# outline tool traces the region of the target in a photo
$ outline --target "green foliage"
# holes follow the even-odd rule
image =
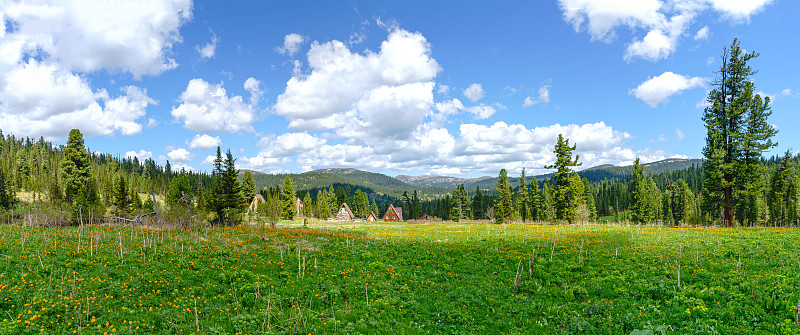
[[[788,149],[784,155],[770,181],[770,191],[768,195],[769,215],[773,225],[785,225],[800,220],[800,177],[792,159],[791,153]]]
[[[16,200],[12,185],[7,179],[3,170],[0,168],[0,209],[4,209],[8,210],[15,204]]]
[[[116,208],[117,215],[123,215],[128,212],[131,202],[127,185],[127,181],[125,177],[120,174],[117,176],[114,191],[114,197],[113,204]]]
[[[513,209],[512,194],[511,184],[505,169],[501,169],[498,178],[497,187],[498,197],[494,208],[495,210],[495,223],[500,224],[508,223],[511,218]]]
[[[303,216],[306,217],[313,217],[314,215],[314,205],[313,203],[309,192],[306,192],[303,198]]]
[[[235,167],[235,161],[230,151],[227,151],[223,166],[223,161],[220,148],[218,147],[213,171],[214,183],[211,194],[209,198],[209,206],[216,214],[216,222],[222,225],[233,225],[241,221],[240,214],[245,205],[244,201],[242,200],[239,182],[237,177],[238,173]]]
[[[256,188],[253,176],[250,171],[245,171],[242,178],[241,190],[243,201],[248,204],[252,201],[256,194]]]
[[[645,177],[643,169],[639,162],[639,158],[637,158],[633,167],[633,175],[630,182],[631,204],[630,206],[632,219],[635,223],[651,223],[662,217],[660,214],[663,206],[663,200],[660,192],[652,177]]]
[[[294,184],[292,180],[289,176],[286,176],[284,180],[283,186],[280,198],[282,212],[281,217],[289,220],[293,220],[296,215],[296,196],[294,188]]]
[[[770,139],[778,132],[766,120],[771,114],[770,97],[763,98],[755,90],[755,84],[751,79],[755,72],[747,63],[758,56],[756,52],[745,53],[740,47],[738,40],[734,39],[731,45],[723,51],[721,67],[713,88],[707,99],[710,106],[706,107],[702,118],[707,129],[706,144],[702,151],[706,161],[704,165],[703,201],[704,207],[713,217],[722,214],[722,224],[729,227],[733,224],[735,209],[738,222],[758,220],[760,195],[763,191],[763,185],[757,180],[761,177],[760,160],[763,152],[776,145]]]
[[[457,222],[467,219],[472,219],[472,208],[471,199],[467,195],[464,188],[464,184],[458,186],[456,190],[454,190],[451,199],[450,197],[451,204],[450,219]]]
[[[578,155],[572,158],[572,152],[576,149],[575,145],[569,146],[569,139],[564,139],[563,135],[559,134],[553,151],[556,156],[556,161],[553,165],[545,166],[548,169],[557,169],[552,178],[553,190],[553,205],[555,212],[555,219],[572,223],[578,219],[578,209],[581,205],[585,206],[585,193],[581,179],[572,169],[572,167],[581,165]]]
[[[10,312],[0,319],[0,332],[61,334],[73,332],[165,334],[197,331],[210,334],[259,333],[326,334],[380,332],[387,327],[398,334],[572,334],[576,333],[607,334],[796,334],[794,322],[799,277],[792,248],[800,232],[786,229],[668,229],[614,225],[555,226],[550,225],[432,224],[353,224],[333,230],[329,224],[310,221],[304,230],[299,223],[282,223],[280,229],[266,230],[259,226],[216,227],[200,230],[152,229],[106,226],[70,227],[25,227],[0,225],[3,270],[0,309]]]

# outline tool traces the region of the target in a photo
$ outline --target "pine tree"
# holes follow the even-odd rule
[[[329,212],[328,206],[328,202],[327,197],[328,199],[327,190],[322,189],[318,191],[316,199],[316,211],[318,219],[325,219],[330,217]]]
[[[311,199],[310,193],[307,191],[304,196],[302,201],[303,203],[303,216],[306,217],[313,217],[314,212],[314,208],[313,203]]]
[[[283,187],[280,198],[282,211],[282,218],[289,220],[293,220],[296,215],[296,207],[295,200],[296,196],[294,188],[294,184],[291,178],[287,175],[284,180]]]
[[[72,129],[69,134],[67,144],[63,150],[64,157],[61,163],[62,175],[62,179],[64,186],[64,198],[67,203],[71,205],[85,200],[86,196],[83,192],[84,187],[91,176],[91,168],[89,160],[89,156],[84,146],[84,141],[81,132],[77,129]]]
[[[703,207],[715,217],[721,213],[723,226],[731,227],[734,220],[734,212],[739,206],[739,216],[747,215],[757,209],[750,208],[760,190],[756,182],[759,177],[758,167],[762,153],[777,144],[770,140],[778,132],[768,124],[767,119],[771,114],[768,97],[764,98],[755,93],[755,85],[751,79],[755,72],[746,63],[759,55],[754,52],[746,53],[740,48],[738,40],[734,39],[730,47],[723,50],[722,64],[713,88],[707,99],[711,106],[705,108],[702,118],[707,129],[706,144],[702,151],[706,160],[703,165],[704,174],[703,187]],[[739,204],[750,199],[751,204]]]
[[[513,208],[511,184],[505,169],[501,169],[498,179],[497,186],[498,198],[495,207],[495,223],[500,224],[508,223],[511,218]]]
[[[412,216],[408,219],[412,219],[420,217],[422,215],[421,210],[421,206],[420,201],[417,190],[414,190],[411,200],[411,204]]]
[[[256,194],[256,189],[254,179],[252,173],[249,171],[245,171],[242,178],[242,182],[241,191],[243,200],[246,204],[252,201]]]
[[[555,215],[556,220],[563,220],[571,223],[577,219],[577,209],[584,200],[584,193],[582,189],[582,185],[577,185],[581,180],[571,168],[572,166],[580,166],[578,154],[573,161],[572,154],[576,147],[575,145],[570,146],[568,139],[564,139],[562,134],[559,134],[553,151],[556,156],[556,161],[553,165],[545,166],[546,169],[557,169],[552,178]]]
[[[129,204],[130,204],[128,187],[126,178],[120,173],[117,176],[115,184],[114,193],[114,198],[113,203],[116,208],[117,215],[122,215],[128,211]]]
[[[380,214],[375,199],[373,198],[371,202],[370,209],[370,211],[376,215],[376,216],[380,216]]]
[[[538,211],[539,213],[538,219],[542,221],[549,221],[555,219],[555,212],[553,204],[553,196],[549,184],[549,180],[542,185],[540,206]]]
[[[800,214],[798,211],[798,196],[800,196],[798,188],[800,188],[797,172],[793,162],[791,153],[788,149],[784,155],[770,181],[770,190],[768,200],[769,213],[772,222],[775,226],[784,225],[788,223],[797,221]]]
[[[1,166],[0,169],[0,209],[8,210],[13,206],[15,202],[15,197],[12,188]]]
[[[523,168],[519,179],[519,183],[520,183],[517,195],[517,199],[520,217],[521,221],[525,222],[529,219],[530,213],[528,187],[525,174],[525,169]]]

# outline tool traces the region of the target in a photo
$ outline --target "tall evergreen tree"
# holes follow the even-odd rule
[[[376,215],[376,216],[380,217],[382,215],[379,212],[375,199],[373,198],[371,202],[370,209],[370,211]]]
[[[530,213],[528,187],[526,180],[525,172],[525,168],[523,168],[519,180],[520,185],[517,194],[517,198],[520,218],[524,223],[529,219]]]
[[[741,201],[753,196],[761,191],[755,182],[759,175],[758,165],[763,152],[776,145],[770,139],[778,132],[766,122],[771,113],[769,97],[763,98],[755,92],[755,85],[751,78],[756,73],[746,63],[759,55],[755,52],[745,53],[740,47],[738,40],[734,39],[730,47],[723,50],[722,65],[707,100],[710,105],[705,108],[702,118],[707,129],[706,144],[703,150],[704,157],[703,204],[705,209],[715,217],[722,213],[722,224],[727,227],[732,226],[736,207],[744,205]],[[748,213],[747,209],[738,212]]]
[[[243,200],[247,203],[253,200],[256,194],[256,190],[255,183],[252,173],[249,171],[245,171],[242,178],[242,184],[241,189]]]
[[[127,181],[125,177],[120,173],[116,177],[114,192],[114,198],[113,203],[116,208],[118,215],[122,215],[127,212],[130,204],[129,193],[127,185]]]
[[[86,151],[82,134],[78,129],[72,129],[69,134],[67,144],[63,150],[64,159],[61,161],[62,179],[65,191],[64,198],[67,203],[71,205],[86,199],[86,195],[83,191],[88,180],[91,176],[91,169],[88,152]]]
[[[495,223],[500,224],[508,223],[511,218],[513,209],[511,184],[505,169],[501,169],[498,177],[497,188],[498,196],[495,207]]]
[[[556,156],[556,162],[552,165],[544,166],[548,169],[557,169],[552,178],[554,198],[555,219],[562,220],[572,223],[577,219],[577,209],[584,200],[584,194],[582,184],[576,174],[572,169],[572,167],[581,165],[577,154],[573,160],[572,153],[576,147],[575,145],[569,146],[569,139],[564,139],[563,135],[559,134],[553,151]]]
[[[293,180],[287,175],[284,180],[283,186],[280,199],[281,203],[282,214],[282,218],[290,220],[293,220],[296,215],[296,205],[295,201],[296,197]]]
[[[770,181],[770,190],[768,200],[769,211],[771,220],[774,225],[784,225],[791,222],[796,222],[800,216],[800,181],[796,169],[792,160],[791,152],[787,150],[784,155]]]
[[[2,168],[0,166],[0,209],[10,209],[15,202],[15,198],[13,190]]]

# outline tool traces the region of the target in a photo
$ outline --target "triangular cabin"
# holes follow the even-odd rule
[[[343,203],[336,215],[334,220],[341,221],[349,221],[354,219],[355,217],[349,207],[346,203]]]
[[[403,222],[402,209],[401,207],[395,207],[392,205],[390,205],[383,217],[383,221],[390,222]]]
[[[256,194],[252,200],[251,201],[248,210],[252,212],[257,211],[259,207],[266,204],[265,200],[261,194]]]
[[[378,221],[378,217],[373,213],[375,212],[370,212],[366,220],[368,222],[376,222]]]

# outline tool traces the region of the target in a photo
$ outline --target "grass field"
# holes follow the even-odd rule
[[[304,333],[464,333],[735,334],[740,333],[799,334],[794,320],[800,293],[800,231],[785,229],[690,229],[603,225],[526,225],[454,224],[339,224],[313,221],[304,229],[300,223],[284,222],[275,230],[252,226],[203,229],[189,231],[105,226],[58,228],[0,226],[0,333],[134,334],[196,332],[209,334]]]

